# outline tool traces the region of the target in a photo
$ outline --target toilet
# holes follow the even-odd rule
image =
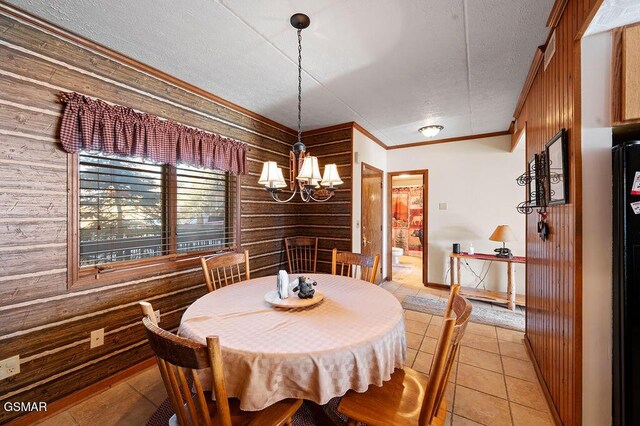
[[[403,255],[404,251],[402,248],[394,247],[392,247],[392,264],[395,265],[399,265],[399,257]]]

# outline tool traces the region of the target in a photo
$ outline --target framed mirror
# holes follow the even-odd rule
[[[568,157],[567,134],[565,129],[561,129],[545,146],[546,184],[546,193],[547,205],[560,205],[568,203],[569,196],[568,192],[569,188],[568,183]]]

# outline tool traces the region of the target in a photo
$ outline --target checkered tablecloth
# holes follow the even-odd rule
[[[397,299],[384,289],[366,282],[344,277],[321,274],[310,275],[318,282],[317,289],[323,293],[325,298],[322,302],[310,308],[291,310],[273,308],[263,299],[266,293],[276,289],[276,277],[264,277],[232,285],[205,295],[188,308],[182,319],[179,334],[204,344],[207,336],[218,335],[222,346],[226,385],[229,397],[239,397],[241,408],[248,411],[260,410],[280,400],[288,398],[302,398],[321,404],[352,389],[363,392],[372,384],[379,386],[390,377],[395,368],[401,368],[406,357],[406,342],[403,310]],[[211,387],[210,373],[202,371],[200,375],[206,389]]]

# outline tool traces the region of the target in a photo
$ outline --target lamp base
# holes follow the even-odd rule
[[[514,256],[513,255],[510,249],[503,247],[493,250],[496,252],[496,257],[503,258],[511,258]]]

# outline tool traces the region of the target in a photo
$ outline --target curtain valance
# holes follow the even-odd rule
[[[66,103],[61,123],[60,138],[65,151],[73,153],[83,149],[126,156],[142,157],[160,163],[174,165],[178,162],[193,166],[228,171],[234,174],[246,174],[246,144],[214,134],[196,129],[167,120],[160,120],[157,116],[137,112],[127,107],[109,104],[98,99],[93,99],[77,93],[71,92],[61,94],[61,101]]]

